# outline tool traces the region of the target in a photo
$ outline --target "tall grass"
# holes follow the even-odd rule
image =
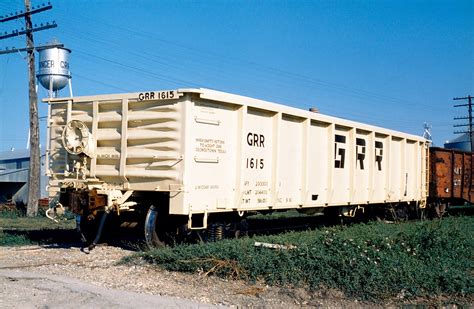
[[[349,296],[370,300],[391,298],[396,296],[407,298],[432,295],[472,296],[474,291],[473,269],[474,247],[473,234],[474,220],[470,217],[453,217],[440,220],[394,224],[374,223],[328,228],[312,231],[286,233],[281,235],[227,240],[214,243],[187,245],[157,249],[135,255],[126,261],[144,260],[168,270],[212,274],[223,277],[239,278],[251,281],[262,280],[269,284],[303,286],[313,290],[321,287],[341,289]],[[272,249],[253,246],[255,241],[291,245],[297,247],[293,249]]]

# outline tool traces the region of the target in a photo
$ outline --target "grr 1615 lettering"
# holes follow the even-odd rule
[[[246,168],[251,169],[263,169],[264,167],[264,159],[251,158],[247,158],[246,161]]]

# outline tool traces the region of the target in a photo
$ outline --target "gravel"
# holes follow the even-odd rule
[[[346,307],[377,306],[347,299],[340,292],[330,290],[310,292],[302,288],[271,287],[261,283],[249,284],[243,281],[227,280],[202,274],[188,274],[166,271],[146,264],[140,265],[117,265],[120,259],[135,252],[118,247],[108,246],[98,246],[89,254],[83,253],[78,245],[68,246],[42,246],[0,247],[0,308],[35,307],[118,307],[122,308],[163,306],[170,307],[200,307],[205,306],[244,307]]]

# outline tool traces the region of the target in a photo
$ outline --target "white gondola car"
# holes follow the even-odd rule
[[[353,215],[356,210],[370,204],[403,203],[425,204],[427,192],[427,143],[423,138],[416,136],[241,96],[205,89],[180,89],[176,90],[66,98],[44,99],[49,103],[48,172],[50,179],[49,189],[54,201],[70,206],[79,215],[93,218],[102,211],[134,211],[141,207],[163,210],[159,216],[170,218],[185,218],[187,228],[206,228],[215,214],[244,214],[248,212],[284,209],[316,210],[336,206],[346,215]]]

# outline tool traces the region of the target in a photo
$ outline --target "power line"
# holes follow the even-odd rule
[[[149,65],[149,61],[159,64],[163,69],[171,67],[177,68],[181,67],[189,72],[189,66],[178,65],[183,61],[160,61],[162,55],[158,52],[152,53],[142,50],[138,53],[133,51],[127,51],[125,56],[120,56],[123,49],[123,43],[117,43],[112,40],[108,39],[93,37],[85,40],[89,42],[93,41],[101,45],[112,45],[122,47],[122,48],[112,48],[107,51],[107,55],[102,57],[97,54],[84,53],[81,57],[93,59],[98,59],[128,71],[133,71],[139,73],[143,73],[155,79],[172,83],[181,86],[185,83],[200,86],[198,83],[182,79],[173,78],[169,75],[161,75],[149,66],[147,66],[146,72],[139,66],[136,63],[135,59],[143,59]],[[356,118],[379,122],[386,120],[386,115],[375,116],[372,112],[369,117],[366,113],[351,111],[350,113],[346,108],[342,111],[338,108],[328,105],[325,110],[334,112],[337,116],[346,118],[348,116],[355,116]],[[286,104],[310,107],[315,105],[307,102],[307,99],[295,99],[293,93],[288,96],[283,96],[282,94],[274,95],[271,90],[263,92],[265,98],[274,98],[276,102],[285,102]],[[283,85],[288,86],[287,81],[281,79],[289,78],[281,74],[274,74],[257,70],[256,73],[266,77],[261,77],[267,79],[269,75],[275,78],[269,78]],[[63,28],[63,32],[69,35],[75,34],[75,38],[81,36],[80,32],[69,30]],[[259,85],[259,90],[268,89],[272,89],[269,83],[264,81]],[[98,83],[119,90],[124,90],[124,88],[115,86],[111,86],[111,83],[104,83],[103,81]],[[211,66],[210,67],[221,73],[220,76],[228,76],[217,66]],[[405,118],[398,120],[398,123],[402,122],[408,124],[413,123]],[[206,74],[215,77],[216,73],[207,69]],[[363,100],[368,97],[354,94],[352,96]],[[112,78],[118,78],[114,75],[106,75],[104,80]],[[252,83],[256,83],[255,78],[255,74],[251,74],[252,78],[246,80],[252,80]],[[126,58],[129,60],[124,67],[122,58]],[[198,65],[208,66],[208,64],[203,62],[197,62]],[[333,92],[343,94],[348,92],[337,90]],[[134,80],[132,79],[126,83],[130,84]],[[131,55],[136,56],[135,58],[128,57]],[[123,79],[116,85],[123,83]],[[192,77],[196,77],[195,72]],[[200,69],[201,74],[205,75]],[[346,113],[345,116],[340,113]],[[158,58],[157,54],[161,55]]]
[[[42,45],[34,47],[28,48],[18,48],[20,49],[14,48],[10,49],[6,48],[5,50],[0,50],[0,55],[27,51],[28,52],[34,51],[40,49],[49,48],[62,47],[65,45],[61,44],[45,44],[47,45]]]
[[[250,61],[213,52],[192,47],[162,38],[158,36],[154,33],[141,30],[135,30],[130,27],[125,27],[120,25],[108,23],[101,20],[92,19],[84,15],[81,15],[81,19],[87,19],[93,23],[105,25],[109,30],[111,26],[115,29],[122,29],[135,35],[145,37],[148,39],[151,37],[156,41],[164,42],[163,46],[167,46],[171,45],[194,52],[200,55],[212,56],[214,58],[220,58],[231,64],[236,63],[244,63],[249,67],[256,70],[258,74],[266,73],[278,78],[285,77],[291,79],[297,79],[315,85],[321,86],[344,94],[361,98],[369,98],[396,103],[400,103],[406,105],[423,105],[432,108],[434,107],[432,105],[415,102],[404,99],[392,97],[386,95],[360,89],[351,88],[344,85],[330,82],[283,70],[269,66],[263,65],[259,63]],[[163,57],[162,53],[159,57]],[[96,32],[98,29],[96,26]]]
[[[20,10],[20,13],[15,12],[15,14],[11,13],[10,16],[0,16],[0,22],[4,22],[27,17],[32,14],[39,13],[53,8],[49,1],[47,5],[40,6],[39,4],[36,8],[34,8],[30,6],[30,10],[25,12],[24,12]]]
[[[135,65],[130,64],[130,61],[125,64],[119,60],[114,60],[110,58],[110,54],[107,58],[98,55],[85,52],[76,51],[79,57],[77,58],[82,58],[83,55],[88,57],[84,59],[93,58],[98,59],[103,62],[110,63],[116,66],[129,70],[150,76],[155,79],[166,81],[179,86],[183,86],[183,83],[200,86],[194,82],[187,81],[187,80],[171,78],[172,77],[160,75],[155,72],[138,67]],[[353,112],[349,115],[354,115],[359,117],[361,116],[365,119],[367,119],[379,121],[383,121],[387,118],[383,117],[366,116],[368,115],[364,113],[357,113]],[[277,102],[284,98],[280,95],[276,96],[271,95],[271,92],[266,92],[265,96],[268,98],[275,98]],[[313,106],[315,104],[308,104],[303,100],[297,104],[299,105],[303,105],[307,107]],[[411,124],[413,123],[405,119],[399,119],[398,124],[402,122],[407,124]],[[345,117],[340,114],[340,110],[336,108],[333,112],[337,112],[339,117]],[[282,101],[289,103],[295,99],[287,98]],[[112,88],[123,90],[123,88],[115,86],[112,86]],[[106,85],[111,87],[110,83],[99,82]],[[264,82],[260,88],[264,88],[266,85]]]
[[[103,85],[111,88],[116,89],[121,91],[130,92],[130,90],[107,83],[88,77],[76,73],[73,75],[77,78],[78,77],[82,79],[86,80]]]
[[[167,81],[178,85],[180,85],[176,82],[183,83],[186,85],[198,87],[202,87],[202,86],[190,81],[183,80],[179,79],[172,79],[145,69],[136,67],[131,65],[125,64],[122,62],[117,61],[106,58],[82,51],[78,51],[77,53],[79,53],[92,57],[96,58],[102,61],[108,62],[117,66],[127,68],[140,73],[149,75],[161,80]]]
[[[30,29],[26,30],[23,29],[19,31],[20,30],[15,30],[13,31],[9,34],[0,35],[0,40],[3,39],[20,36],[23,35],[28,34],[28,32],[33,33],[31,32],[36,32],[48,29],[57,27],[56,23],[54,22],[51,24],[50,25],[49,22],[46,25],[36,26]],[[1,19],[0,22],[2,22]]]

